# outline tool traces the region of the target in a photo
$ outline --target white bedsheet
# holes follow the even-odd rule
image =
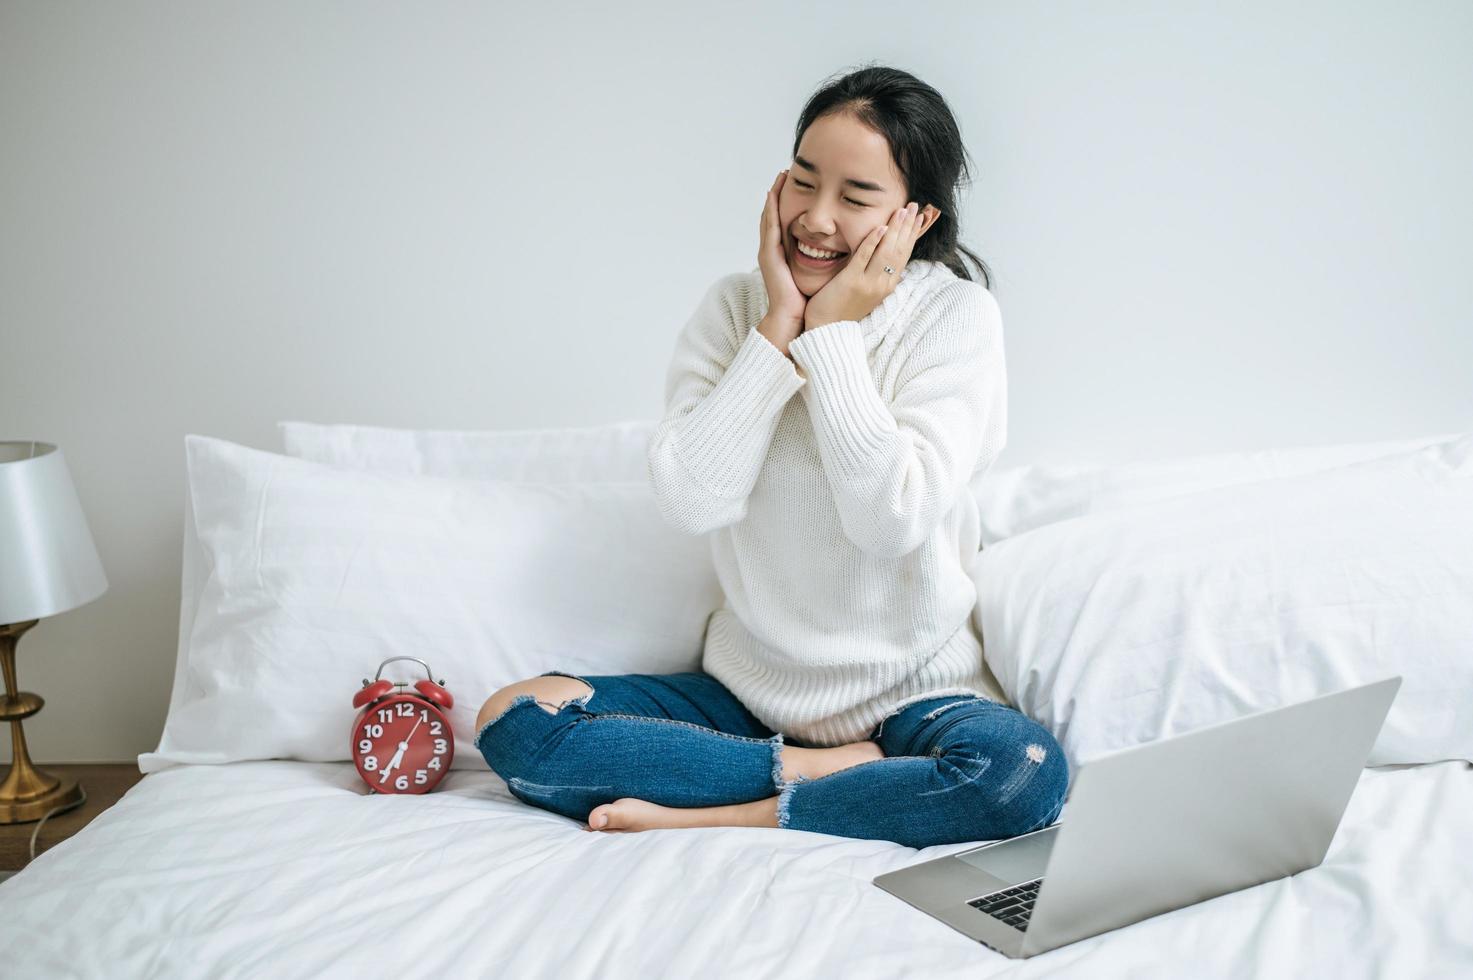
[[[874,875],[969,846],[947,845],[918,851],[893,844],[774,829],[714,829],[605,835],[518,802],[491,772],[455,771],[429,796],[369,796],[350,765],[276,761],[181,767],[148,776],[82,832],[45,853],[0,889],[0,940],[6,977],[742,977],[1254,977],[1415,978],[1473,976],[1473,766],[1461,761],[1366,770],[1322,866],[1299,875],[1231,894],[1022,961],[1012,961],[910,908],[871,884]]]

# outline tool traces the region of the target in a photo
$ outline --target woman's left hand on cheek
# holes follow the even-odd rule
[[[899,282],[924,220],[916,205],[897,210],[886,225],[877,226],[857,249],[849,262],[807,302],[805,310],[805,331],[829,323],[848,320],[857,321],[868,315],[891,293]],[[887,265],[894,269],[893,274],[885,271]]]

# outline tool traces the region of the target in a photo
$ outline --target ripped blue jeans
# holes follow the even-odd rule
[[[540,676],[571,676],[592,688],[588,694],[544,707],[533,694],[521,694],[477,732],[474,745],[519,800],[582,822],[595,807],[627,796],[673,807],[700,807],[743,803],[777,796],[778,827],[863,839],[889,840],[911,847],[1001,839],[1040,829],[1056,820],[1065,801],[1070,776],[1063,752],[1048,730],[1014,708],[974,695],[948,695],[911,703],[884,718],[870,735],[886,756],[817,778],[783,779],[783,735],[767,729],[720,681],[702,672],[657,675],[637,674],[583,677],[552,670]]]

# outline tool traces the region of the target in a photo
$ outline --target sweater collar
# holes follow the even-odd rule
[[[910,308],[918,287],[929,280],[945,278],[956,278],[955,273],[943,263],[934,260],[910,259],[902,270],[901,278],[894,288],[871,313],[860,320],[863,335],[868,338],[876,339],[884,335],[897,316],[904,315]],[[768,302],[760,266],[753,268],[750,273],[757,289],[763,297],[764,311]]]

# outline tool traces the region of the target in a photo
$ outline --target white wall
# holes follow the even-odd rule
[[[49,439],[64,448],[113,587],[99,601],[42,623],[20,642],[20,683],[49,701],[26,731],[39,761],[129,760],[154,746],[164,721],[177,635],[184,434],[194,431],[275,450],[280,418],[448,428],[567,426],[656,416],[673,339],[706,286],[721,273],[753,267],[762,195],[789,158],[792,129],[805,98],[826,76],[874,59],[911,70],[947,95],[979,170],[963,211],[963,238],[995,268],[1010,370],[1010,442],[998,468],[1034,461],[1135,458],[1272,446],[1380,440],[1471,428],[1473,219],[1473,6],[1459,2],[1359,3],[1112,4],[748,4],[0,3],[0,438]]]

